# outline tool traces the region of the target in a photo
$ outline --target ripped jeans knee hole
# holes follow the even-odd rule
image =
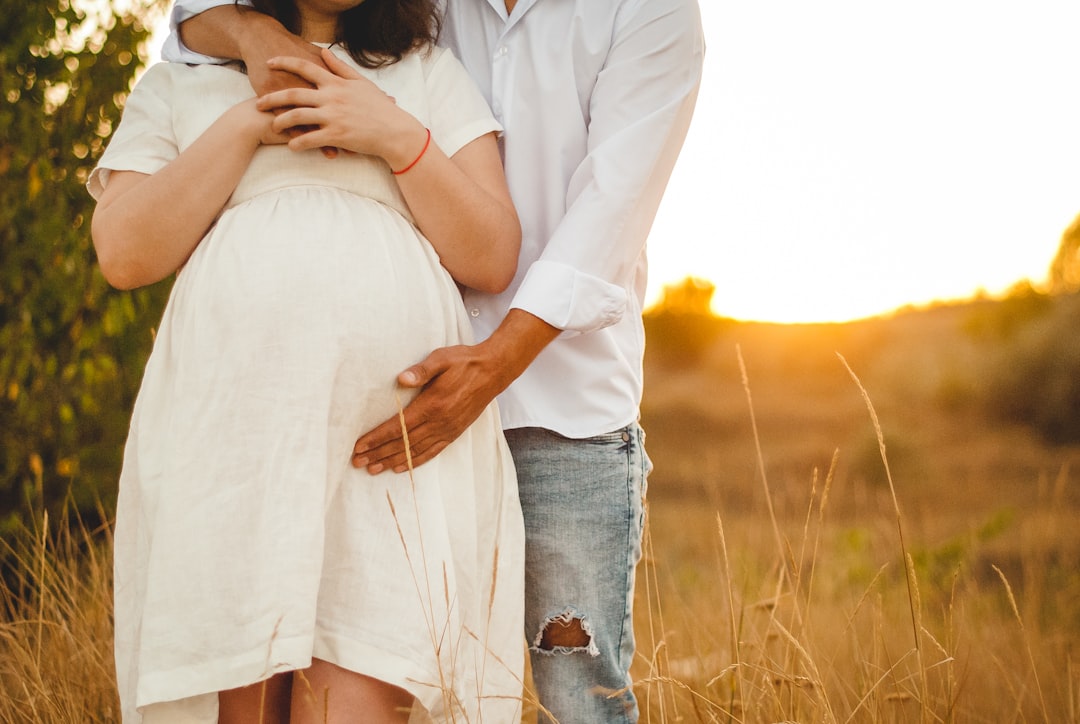
[[[599,651],[594,641],[591,627],[583,615],[577,614],[570,609],[561,614],[549,617],[535,637],[530,649],[535,652],[551,655],[558,653],[569,654],[583,652],[593,656],[599,656]]]

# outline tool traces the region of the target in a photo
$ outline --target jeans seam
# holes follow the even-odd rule
[[[627,593],[623,604],[618,643],[616,648],[620,671],[627,664],[623,659],[623,643],[625,639],[627,619],[631,605],[630,600],[630,580],[633,570],[631,563],[633,547],[633,534],[635,523],[634,506],[632,486],[634,476],[633,463],[633,452],[635,444],[633,426],[628,426],[624,430],[628,438],[628,443],[626,447],[626,477],[625,484],[627,509],[626,542],[625,550],[627,557],[624,566],[623,590]]]

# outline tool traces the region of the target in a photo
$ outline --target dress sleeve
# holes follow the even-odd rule
[[[170,16],[169,23],[170,33],[163,44],[161,52],[164,60],[172,62],[180,62],[192,64],[222,64],[228,60],[198,53],[184,46],[180,39],[178,28],[181,23],[190,18],[212,8],[228,4],[233,4],[234,0],[175,0]],[[243,5],[251,5],[250,0],[238,0]]]
[[[481,92],[457,58],[448,49],[437,47],[432,49],[424,63],[430,126],[433,139],[447,156],[452,156],[471,141],[490,132],[502,132],[502,127],[495,119]]]
[[[153,174],[177,157],[179,149],[172,125],[171,81],[172,73],[168,63],[160,63],[148,69],[127,98],[120,124],[113,134],[105,151],[90,175],[86,186],[92,198],[98,199],[108,182],[110,172],[116,170]]]
[[[615,31],[611,48],[591,94],[587,153],[571,178],[566,195],[566,213],[547,243],[540,259],[530,266],[511,304],[567,331],[585,333],[618,323],[628,309],[629,290],[658,205],[686,135],[700,85],[704,54],[704,39],[697,3],[690,0],[626,2]]]

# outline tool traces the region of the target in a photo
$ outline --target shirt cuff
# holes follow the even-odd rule
[[[630,297],[625,289],[593,275],[589,275],[563,263],[539,260],[531,264],[510,306],[521,309],[564,331],[582,333],[595,331],[615,324],[622,319]]]
[[[170,15],[170,33],[163,44],[161,53],[163,59],[169,62],[178,62],[192,64],[225,64],[231,60],[202,54],[185,47],[180,39],[179,25],[186,20],[209,9],[231,3],[227,0],[190,0],[183,3],[175,3]],[[251,5],[250,0],[240,0],[241,5]]]

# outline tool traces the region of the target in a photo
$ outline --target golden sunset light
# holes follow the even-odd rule
[[[1080,212],[1080,96],[1076,95],[1075,31],[1080,25],[1080,3],[1053,0],[1022,5],[971,0],[886,4],[839,0],[812,4],[784,0],[760,3],[704,2],[701,6],[708,44],[705,74],[694,121],[650,238],[650,296],[655,300],[662,286],[692,274],[715,282],[714,312],[735,318],[787,322],[848,320],[886,312],[902,305],[969,297],[980,289],[999,294],[1020,279],[1042,281],[1064,230]]]

